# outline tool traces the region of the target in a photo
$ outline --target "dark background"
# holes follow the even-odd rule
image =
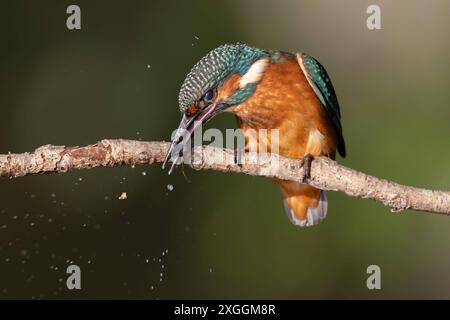
[[[448,190],[450,178],[450,37],[450,1],[252,1],[3,1],[0,8],[1,51],[0,56],[0,153],[30,151],[43,144],[84,145],[105,138],[168,140],[180,117],[177,104],[178,88],[192,65],[211,49],[223,43],[241,41],[261,48],[308,52],[323,62],[332,78],[341,106],[348,156],[339,162],[362,171],[410,185]],[[329,193],[329,216],[324,222],[313,228],[295,228],[284,215],[279,188],[263,178],[213,172],[197,172],[185,167],[189,183],[178,170],[170,177],[157,165],[149,167],[102,168],[55,175],[34,176],[17,179],[0,179],[0,298],[258,298],[273,299],[329,298],[450,298],[450,217],[408,211],[397,215],[376,202],[348,197],[340,193]],[[82,268],[82,291],[68,291],[65,284],[67,265],[74,263]],[[382,267],[382,291],[369,291],[366,287],[366,267],[374,263]],[[69,32],[66,27],[66,7],[72,3],[81,6],[82,30]],[[366,8],[371,4],[381,5],[382,30],[370,31],[366,28]],[[209,125],[221,128],[235,128],[233,116],[223,115]],[[129,195],[126,201],[117,200],[122,191]]]

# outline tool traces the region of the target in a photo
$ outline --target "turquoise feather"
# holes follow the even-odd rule
[[[337,135],[338,144],[337,148],[342,157],[345,157],[346,151],[342,130],[340,108],[334,88],[328,75],[324,67],[314,58],[302,52],[301,56],[303,65],[306,71],[311,84],[316,94],[330,117],[331,120]]]
[[[241,43],[234,44],[225,44],[211,51],[196,64],[189,73],[180,89],[179,98],[179,106],[181,112],[185,112],[188,107],[196,102],[208,91],[221,85],[226,78],[233,73],[244,75],[253,63],[264,56],[268,55],[267,51],[249,46]],[[247,93],[252,93],[252,87],[239,92],[235,98],[236,101],[242,101]]]

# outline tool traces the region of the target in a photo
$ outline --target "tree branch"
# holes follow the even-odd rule
[[[148,142],[117,139],[119,140],[103,140],[91,145],[83,147],[71,147],[47,145],[41,147],[30,153],[0,155],[0,177],[22,177],[28,175],[46,173],[59,173],[71,170],[98,167],[139,164],[146,165],[163,162],[170,143],[160,142]],[[338,164],[334,161],[325,157],[317,157],[312,163],[310,185],[323,190],[341,191],[350,196],[375,200],[389,207],[396,212],[408,209],[445,214],[450,214],[450,192],[423,189],[406,186],[368,175]],[[255,155],[247,153],[243,155],[241,166],[235,163],[235,155],[233,150],[205,146],[195,149],[195,156],[201,159],[190,166],[196,169],[210,169],[219,171],[244,173],[250,175],[267,177],[302,182],[303,172],[301,160],[281,157],[273,158],[261,156],[255,162]]]

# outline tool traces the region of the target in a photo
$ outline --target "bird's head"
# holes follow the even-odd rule
[[[231,111],[236,106],[242,103],[252,96],[269,62],[269,52],[243,44],[225,44],[211,51],[199,61],[195,65],[186,77],[181,87],[179,95],[179,106],[182,116],[181,122],[172,142],[165,161],[163,167],[170,157],[175,146],[185,145],[197,127],[203,125],[217,115],[225,111]],[[177,164],[177,159],[173,159],[173,164]]]

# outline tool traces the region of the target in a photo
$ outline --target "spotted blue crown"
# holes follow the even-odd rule
[[[220,85],[230,74],[234,73],[245,74],[253,62],[268,54],[266,51],[240,43],[234,44],[225,44],[211,51],[199,61],[195,65],[191,70],[185,79],[181,87],[179,95],[179,107],[181,112],[184,113],[188,107],[196,102],[208,91]]]

